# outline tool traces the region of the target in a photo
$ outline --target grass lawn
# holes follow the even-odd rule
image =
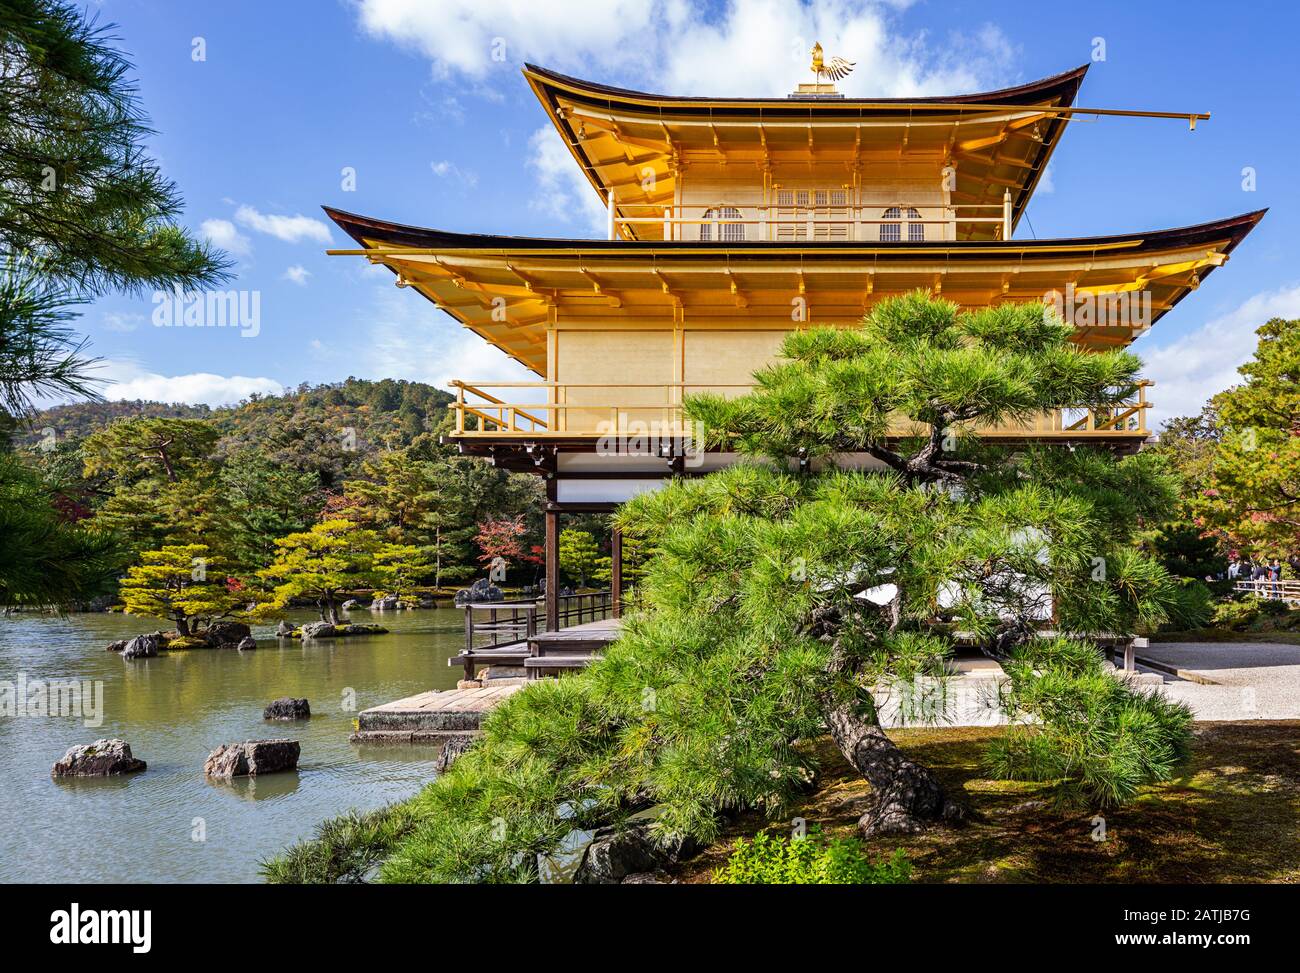
[[[913,861],[915,882],[1213,883],[1300,882],[1300,721],[1197,723],[1194,755],[1182,775],[1165,784],[1144,788],[1138,801],[1105,813],[1107,841],[1093,841],[1092,812],[1053,808],[1048,785],[988,780],[980,767],[985,744],[1000,731],[983,727],[898,730],[890,735],[916,759],[935,770],[951,794],[965,797],[970,819],[958,827],[937,827],[921,835],[878,838],[868,847],[882,856],[901,846]],[[828,739],[818,742],[825,754],[825,769],[816,789],[795,813],[833,837],[855,834],[855,821],[865,808],[869,787],[844,763]],[[749,814],[735,820],[723,840],[682,866],[676,877],[685,882],[708,882],[713,868],[726,859],[731,839],[762,829],[763,819]]]

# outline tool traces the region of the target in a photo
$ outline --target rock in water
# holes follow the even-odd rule
[[[278,624],[274,634],[279,637],[287,637],[291,636],[294,630],[292,626],[285,620],[281,620]]]
[[[337,635],[335,627],[331,623],[323,621],[318,621],[305,624],[300,629],[302,639],[327,638]]]
[[[212,622],[203,633],[204,641],[211,647],[216,648],[233,647],[238,646],[243,639],[251,635],[250,627],[246,623],[226,620]]]
[[[127,641],[122,650],[122,656],[124,660],[139,658],[155,657],[166,645],[166,641],[161,631],[149,634],[137,636]]]
[[[247,651],[256,650],[257,646],[256,640],[251,635],[245,637],[238,643],[237,647],[238,651]]]
[[[308,699],[302,698],[283,697],[275,700],[265,708],[263,716],[264,720],[294,720],[310,718],[310,708]]]
[[[128,640],[121,640],[115,641],[106,646],[106,651],[115,652],[122,652],[126,647]]]
[[[393,594],[380,599],[374,599],[370,606],[370,611],[381,611],[396,610],[399,606],[399,598]]]
[[[359,601],[356,599],[348,599],[341,604],[341,609],[345,611],[349,611],[359,605]]]
[[[207,777],[227,780],[240,776],[254,776],[296,769],[300,753],[300,744],[296,741],[285,739],[251,741],[222,745],[211,753],[204,764],[204,773]]]
[[[500,601],[504,599],[504,593],[502,589],[493,584],[488,579],[479,578],[469,588],[471,600],[475,602],[485,602]]]
[[[104,776],[133,773],[145,770],[147,765],[145,761],[134,758],[129,744],[119,739],[100,739],[89,745],[74,746],[68,749],[64,756],[52,766],[52,777],[71,777]]]

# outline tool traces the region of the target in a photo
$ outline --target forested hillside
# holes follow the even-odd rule
[[[17,454],[38,472],[64,516],[117,540],[122,572],[148,561],[150,552],[187,548],[186,563],[196,557],[251,598],[274,596],[273,564],[328,538],[356,556],[347,582],[358,587],[434,587],[464,583],[499,554],[510,563],[512,583],[531,584],[537,575],[542,493],[536,478],[507,473],[441,444],[438,436],[448,428],[448,394],[420,382],[348,380],[340,383],[301,387],[279,396],[257,396],[232,407],[214,409],[147,402],[82,403],[40,411],[13,435]],[[309,532],[325,523],[336,525],[314,538]]]

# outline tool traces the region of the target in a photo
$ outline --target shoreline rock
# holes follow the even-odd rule
[[[69,748],[63,757],[52,766],[51,776],[55,778],[105,776],[135,773],[146,770],[147,763],[133,756],[129,744],[122,739],[99,739],[90,745],[77,745]]]
[[[256,640],[250,635],[244,637],[235,648],[240,652],[256,650],[257,646]]]
[[[602,828],[596,831],[574,876],[574,884],[619,884],[630,876],[656,872],[694,854],[699,846],[689,838],[663,845],[656,842],[646,824],[634,824],[620,831],[614,828]],[[641,884],[645,880],[639,879],[632,884]]]
[[[203,770],[206,777],[215,779],[228,780],[241,776],[251,776],[296,770],[300,754],[300,744],[296,741],[285,739],[253,740],[238,743],[221,745],[209,755],[205,762]]]
[[[203,640],[211,648],[233,648],[238,646],[242,640],[251,636],[250,626],[242,622],[227,620],[219,620],[211,623],[202,633]]]

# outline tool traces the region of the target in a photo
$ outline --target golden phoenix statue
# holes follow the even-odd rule
[[[857,62],[850,62],[841,57],[835,56],[831,57],[828,64],[823,58],[823,49],[818,41],[811,50],[812,60],[810,69],[814,74],[818,83],[822,82],[823,75],[833,81],[840,80],[850,74]]]

